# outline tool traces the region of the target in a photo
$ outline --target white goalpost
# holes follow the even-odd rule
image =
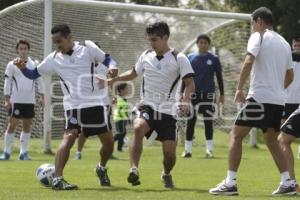
[[[53,50],[50,31],[53,24],[67,23],[71,28],[74,37],[76,41],[92,40],[100,43],[102,48],[113,56],[119,64],[121,72],[131,68],[142,51],[147,48],[144,31],[146,24],[159,20],[164,20],[169,24],[171,31],[170,44],[179,51],[189,52],[195,49],[195,38],[201,33],[208,33],[212,39],[212,48],[220,57],[224,70],[225,92],[228,104],[224,110],[228,115],[236,112],[235,106],[231,103],[233,95],[232,90],[236,83],[242,59],[246,52],[246,45],[250,32],[250,14],[232,13],[151,6],[87,0],[30,0],[15,5],[0,12],[0,24],[3,29],[0,34],[0,47],[1,63],[0,73],[4,74],[6,63],[15,56],[14,47],[17,38],[27,38],[32,44],[31,57],[41,60]],[[45,78],[47,89],[46,105],[44,115],[37,113],[38,118],[34,119],[33,135],[44,139],[44,144],[50,144],[50,138],[61,137],[64,125],[61,93],[57,75]],[[0,107],[0,127],[5,131],[6,117],[4,109]],[[215,120],[218,127],[225,128],[230,125],[230,120]],[[133,102],[138,99],[139,94],[135,94],[129,101]],[[139,80],[135,81],[136,91],[139,91]],[[0,83],[1,93],[3,89],[3,79]],[[4,101],[1,96],[0,101]],[[37,107],[37,112],[41,112]]]

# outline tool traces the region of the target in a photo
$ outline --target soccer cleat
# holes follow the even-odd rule
[[[190,153],[186,151],[184,151],[181,156],[184,158],[191,158],[192,157],[192,153]]]
[[[0,160],[9,160],[10,158],[10,154],[6,152],[2,152],[4,153],[0,156]]]
[[[69,184],[67,181],[62,178],[55,178],[53,179],[52,188],[54,190],[74,190],[78,189],[78,186],[73,184]]]
[[[23,152],[25,153],[21,153],[19,156],[19,160],[31,160],[31,159],[28,154],[28,152]]]
[[[256,144],[249,146],[254,149],[260,149],[260,147]]]
[[[81,160],[82,158],[81,152],[76,152],[75,157],[74,159],[77,160]]]
[[[238,191],[237,186],[236,184],[232,185],[226,184],[225,180],[224,180],[214,188],[210,189],[209,192],[210,194],[217,195],[222,195],[229,196],[238,195]]]
[[[111,183],[107,173],[107,169],[106,168],[102,168],[97,165],[96,170],[96,175],[98,176],[101,186],[111,186]]]
[[[171,189],[175,188],[172,178],[172,175],[171,174],[167,175],[163,173],[161,176],[161,178],[164,184],[164,187],[167,188]]]
[[[44,154],[51,155],[55,155],[55,154],[51,149],[47,149],[43,151]]]
[[[296,184],[291,184],[287,186],[282,184],[281,182],[279,186],[272,194],[273,195],[288,195],[286,196],[292,195],[296,195],[297,193],[297,188]]]
[[[137,169],[131,169],[127,179],[128,183],[130,183],[133,185],[131,186],[136,186],[141,184],[141,182],[139,180],[139,174]]]
[[[113,155],[111,155],[109,159],[112,160],[118,160],[118,158]]]
[[[213,152],[209,150],[206,150],[206,156],[204,157],[209,158],[213,158],[214,156],[213,157]]]

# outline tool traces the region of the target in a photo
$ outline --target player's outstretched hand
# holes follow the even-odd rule
[[[237,90],[235,94],[234,102],[237,103],[245,103],[246,99],[245,98],[244,92],[241,90]]]
[[[14,65],[15,65],[20,69],[22,69],[26,67],[26,62],[21,60],[20,58],[16,58],[15,60],[14,58]]]

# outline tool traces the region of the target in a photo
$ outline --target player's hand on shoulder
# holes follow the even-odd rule
[[[13,61],[14,65],[15,65],[20,69],[22,69],[26,67],[26,62],[21,60],[20,58],[18,58],[14,59],[14,63]]]
[[[109,78],[107,81],[108,86],[112,87],[113,85],[117,80],[118,76],[117,76],[113,78]]]
[[[99,89],[104,89],[106,86],[106,80],[103,79],[99,77],[97,77],[97,82],[98,80],[97,84]]]

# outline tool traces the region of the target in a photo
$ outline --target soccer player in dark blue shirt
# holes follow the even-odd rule
[[[194,108],[194,112],[192,113],[192,117],[188,120],[186,134],[185,150],[182,155],[182,157],[192,157],[192,142],[194,135],[194,130],[197,118],[198,113],[203,115],[204,123],[205,127],[206,145],[206,157],[209,158],[213,157],[213,119],[215,107],[215,87],[214,76],[216,75],[217,80],[220,92],[219,102],[223,104],[224,102],[224,87],[222,73],[222,67],[219,58],[215,55],[209,52],[208,52],[211,41],[208,35],[202,34],[198,36],[196,41],[198,48],[198,52],[191,53],[188,57],[195,73],[194,81],[195,85],[195,95],[192,99],[192,103]]]

